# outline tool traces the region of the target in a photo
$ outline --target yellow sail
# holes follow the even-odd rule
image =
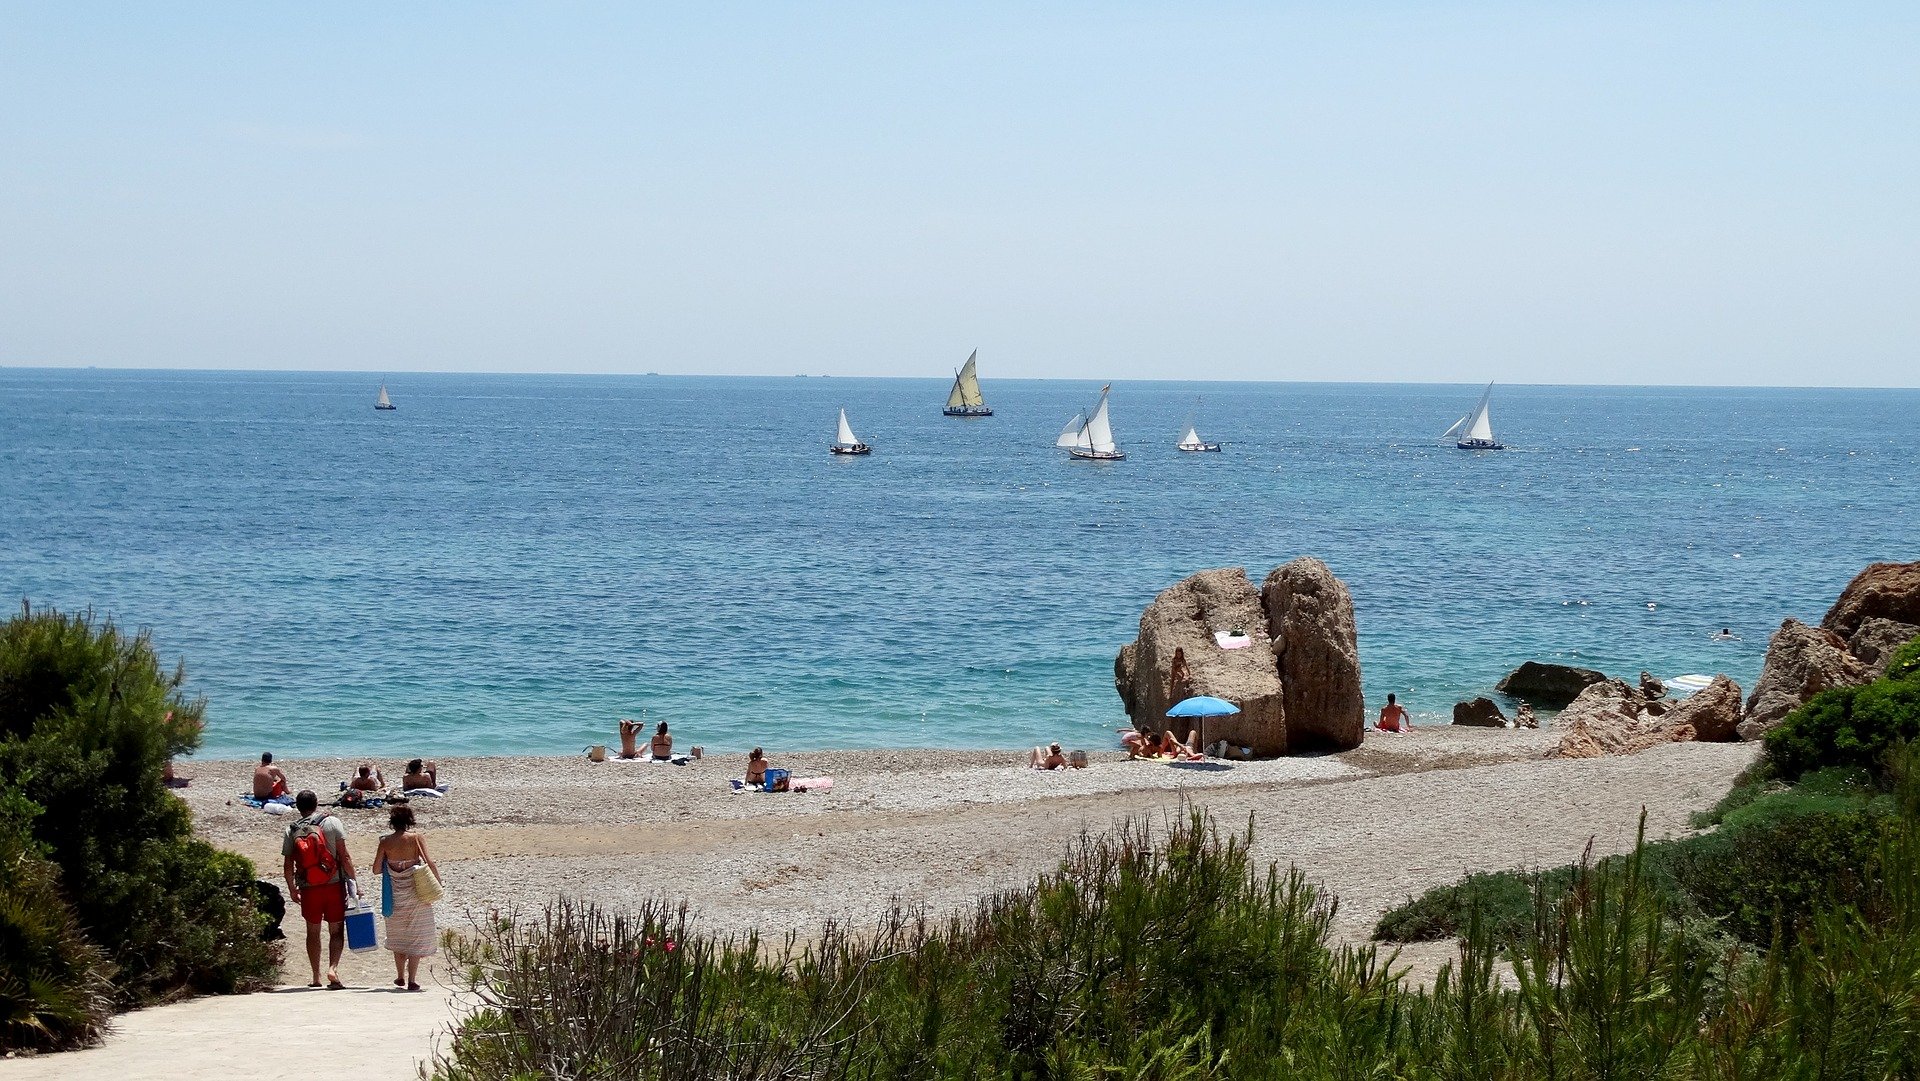
[[[985,404],[981,392],[976,372],[977,349],[957,374],[954,392],[950,397],[949,406],[963,405],[969,408],[979,408]]]

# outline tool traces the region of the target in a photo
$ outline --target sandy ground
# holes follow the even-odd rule
[[[619,906],[647,896],[689,901],[705,927],[722,933],[808,934],[829,918],[869,921],[894,899],[945,911],[1052,867],[1075,835],[1131,817],[1161,817],[1190,800],[1232,826],[1254,825],[1256,857],[1300,867],[1339,896],[1339,935],[1361,940],[1386,907],[1473,870],[1550,865],[1630,847],[1643,807],[1651,838],[1684,832],[1689,814],[1715,803],[1755,754],[1753,745],[1674,744],[1626,758],[1568,761],[1542,759],[1556,733],[1431,727],[1403,737],[1372,736],[1362,748],[1342,754],[1192,769],[1099,754],[1088,769],[1048,774],[1027,770],[1013,752],[773,753],[769,758],[797,776],[832,775],[831,792],[769,794],[728,791],[744,761],[711,759],[683,766],[588,762],[581,758],[499,758],[441,761],[446,798],[414,802],[422,830],[447,882],[441,924],[458,929],[490,911],[531,908],[558,894]],[[0,1077],[57,1075],[185,1078],[238,1076],[231,1068],[202,1072],[195,1050],[291,1024],[314,1026],[381,1049],[350,1071],[358,1078],[407,1077],[449,1015],[439,966],[421,980],[436,989],[416,996],[375,991],[393,978],[387,954],[353,955],[343,973],[359,990],[204,1000],[127,1016],[104,1049],[34,1062],[0,1062]],[[194,783],[181,792],[209,840],[254,858],[269,877],[277,877],[282,819],[229,800],[247,784],[251,763],[201,762],[181,769]],[[331,793],[356,762],[333,760],[282,762],[298,787]],[[341,810],[365,884],[384,811]],[[1402,956],[1415,975],[1427,975],[1452,949],[1424,946]],[[305,983],[297,914],[289,917],[289,982]],[[170,1069],[141,1074],[152,1055],[173,1055]]]

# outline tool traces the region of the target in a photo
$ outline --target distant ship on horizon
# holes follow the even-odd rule
[[[1463,432],[1456,444],[1457,449],[1470,450],[1502,450],[1507,448],[1495,439],[1490,424],[1489,407],[1491,391],[1494,384],[1490,381],[1474,410],[1459,420],[1440,437],[1446,439]]]
[[[955,417],[991,417],[994,411],[985,404],[978,381],[976,368],[977,348],[970,356],[962,368],[957,371],[943,415]]]
[[[1122,461],[1127,456],[1117,449],[1111,428],[1108,409],[1109,385],[1103,386],[1098,403],[1090,415],[1076,414],[1068,423],[1056,440],[1056,446],[1067,449],[1071,459],[1097,461]]]
[[[382,384],[379,390],[374,408],[379,411],[391,411],[397,409],[390,399],[386,386]]]

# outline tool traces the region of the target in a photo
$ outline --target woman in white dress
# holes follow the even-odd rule
[[[393,954],[396,966],[395,986],[402,986],[411,991],[421,990],[417,977],[420,960],[437,952],[437,936],[432,903],[421,900],[416,890],[416,879],[424,866],[438,881],[439,871],[427,850],[422,837],[413,831],[414,815],[410,807],[403,804],[392,808],[388,818],[393,831],[379,840],[375,868],[390,876],[392,885],[392,913],[386,917],[386,946]]]

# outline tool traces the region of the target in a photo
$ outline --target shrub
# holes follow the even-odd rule
[[[1888,751],[1896,745],[1920,740],[1920,638],[1897,650],[1884,677],[1864,686],[1823,691],[1793,711],[1765,735],[1765,755],[1772,772],[1789,783],[1812,771],[1835,766],[1861,768],[1884,774]]]
[[[1544,872],[1507,871],[1469,874],[1455,884],[1434,888],[1388,911],[1380,918],[1372,935],[1375,939],[1398,942],[1431,941],[1463,937],[1476,917],[1482,932],[1498,943],[1518,943],[1532,930],[1536,915],[1536,895],[1543,891],[1550,896],[1562,894],[1571,878],[1571,867]]]
[[[16,793],[0,797],[0,1051],[65,1049],[88,1043],[102,1032],[111,1014],[111,967],[103,952],[86,940],[71,909],[59,891],[59,869],[37,852],[26,826],[38,810]]]
[[[252,905],[250,864],[193,840],[187,808],[160,781],[167,758],[196,746],[204,703],[182,697],[183,671],[163,672],[145,635],[127,637],[110,624],[50,611],[28,611],[0,626],[0,789],[17,792],[44,811],[32,820],[32,837],[59,870],[63,891],[87,936],[111,958],[119,1004],[136,1005],[186,990],[230,990],[266,981],[277,968],[276,950],[259,938],[262,920]]]

